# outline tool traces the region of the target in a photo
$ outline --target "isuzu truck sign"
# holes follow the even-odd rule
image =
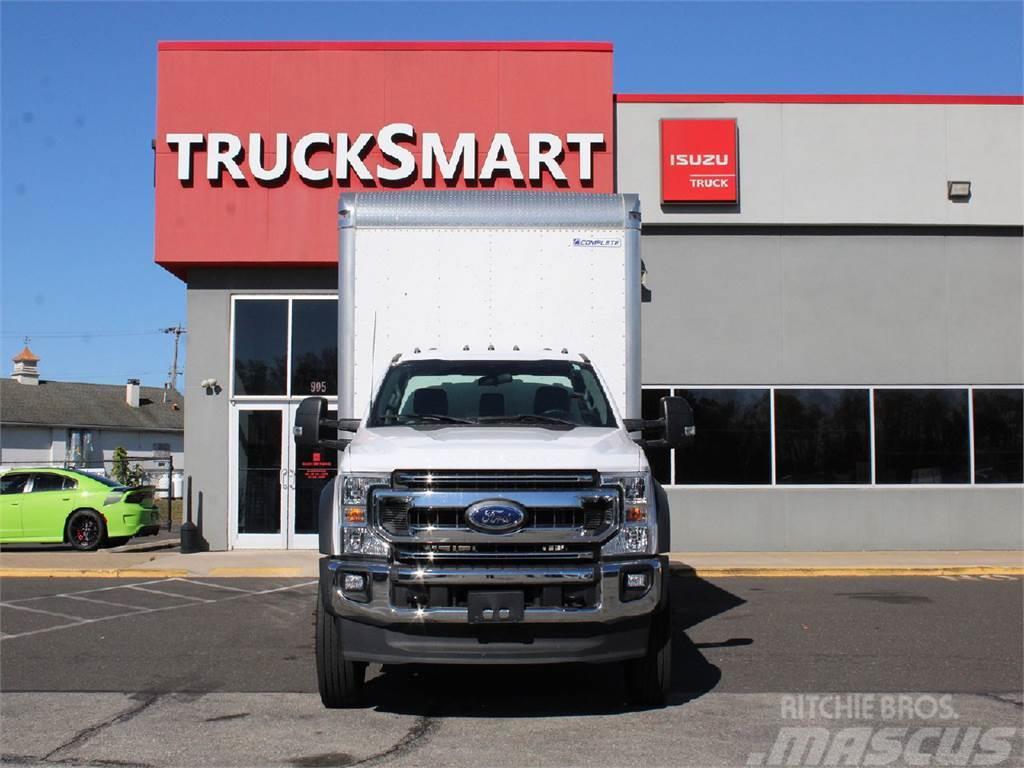
[[[400,186],[421,179],[488,181],[502,177],[520,181],[540,182],[546,173],[557,182],[569,181],[562,164],[567,154],[577,153],[578,181],[592,182],[594,152],[604,148],[604,133],[528,133],[527,147],[514,147],[510,133],[496,133],[481,140],[472,132],[459,133],[448,147],[437,132],[418,133],[410,123],[388,123],[376,133],[359,134],[315,132],[296,137],[280,132],[268,137],[254,132],[245,137],[230,133],[202,133],[170,132],[165,135],[166,144],[177,156],[177,179],[190,184],[198,175],[218,184],[226,175],[240,185],[254,182],[275,185],[286,179],[292,171],[305,181],[315,185],[381,181]]]
[[[662,203],[736,203],[738,198],[737,127],[735,119],[665,119],[660,122],[661,175]]]

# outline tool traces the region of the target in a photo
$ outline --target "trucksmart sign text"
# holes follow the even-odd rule
[[[482,164],[477,161],[484,149],[473,132],[459,133],[452,147],[445,146],[439,133],[425,132],[419,135],[410,123],[390,123],[375,134],[310,132],[294,140],[287,133],[278,133],[268,140],[261,133],[250,133],[246,140],[233,133],[166,133],[165,140],[177,157],[177,180],[190,184],[200,172],[210,181],[221,182],[224,173],[243,186],[250,178],[265,184],[276,184],[286,179],[292,169],[304,181],[314,184],[348,183],[351,176],[367,182],[410,183],[419,177],[449,181],[459,178],[486,182],[502,176],[521,181],[540,181],[545,172],[558,182],[568,182],[562,163],[568,151],[578,153],[579,182],[592,182],[594,152],[604,146],[604,133],[567,133],[564,137],[551,133],[529,133],[525,157],[517,153],[509,133],[496,133],[488,140]],[[369,162],[370,153],[377,155],[380,162]],[[198,162],[198,153],[205,153],[204,162]]]
[[[735,119],[665,119],[660,122],[661,138],[661,171],[662,203],[734,203],[738,201],[737,126]]]

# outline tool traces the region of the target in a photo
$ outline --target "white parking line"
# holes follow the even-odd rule
[[[39,609],[29,607],[20,605],[13,605],[8,603],[0,602],[0,608],[5,608],[26,611],[34,613],[43,614],[60,618],[69,619],[75,621],[79,621],[84,620],[84,617],[77,616]]]
[[[141,582],[133,585],[120,585],[92,590],[84,590],[79,593],[42,596],[38,597],[0,603],[0,607],[16,608],[68,618],[79,619],[73,623],[60,625],[18,633],[0,634],[0,641],[4,641],[32,636],[53,631],[92,624],[130,616],[135,616],[192,607],[201,604],[221,603],[253,596],[263,595],[302,588],[316,584],[315,580],[269,589],[254,591],[234,589],[238,594],[225,595],[222,599],[183,603],[175,605],[152,608],[135,608],[130,612],[88,619],[63,615],[38,609],[27,608],[12,603],[56,597],[74,597],[78,595],[119,588],[144,586],[170,580],[170,579]],[[171,593],[157,593],[170,596],[180,597]],[[79,598],[85,600],[94,601],[88,598]]]
[[[172,579],[168,579],[168,581],[178,581],[191,584],[218,589],[249,594],[255,594],[255,592],[251,590],[247,590],[235,587],[219,584],[205,582],[191,579],[177,577]]]
[[[111,585],[68,593],[61,593],[57,594],[36,596],[5,601],[8,604],[22,603],[48,599],[55,597],[71,597],[77,595],[82,595],[108,591],[118,589],[122,589],[128,586],[146,586],[161,583],[169,579],[154,579],[136,583],[131,585],[117,584]]]
[[[125,589],[153,594],[198,602],[207,603],[216,602],[212,600],[158,590],[150,589],[143,587],[133,586],[129,586]]]
[[[83,597],[77,594],[60,594],[52,596],[92,603],[130,609],[136,611],[145,610],[141,607],[102,599]]]

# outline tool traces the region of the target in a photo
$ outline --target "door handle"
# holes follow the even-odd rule
[[[66,497],[61,497],[61,500],[68,501],[66,500],[70,500],[71,497],[69,496],[64,496]]]

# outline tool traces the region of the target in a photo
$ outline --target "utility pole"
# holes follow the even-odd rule
[[[188,331],[178,323],[172,327],[162,328],[161,331],[165,333],[174,335],[174,349],[172,365],[169,374],[168,383],[164,391],[164,403],[167,399],[167,391],[168,387],[176,389],[177,380],[177,376],[181,373],[178,369],[178,354],[180,337]]]

